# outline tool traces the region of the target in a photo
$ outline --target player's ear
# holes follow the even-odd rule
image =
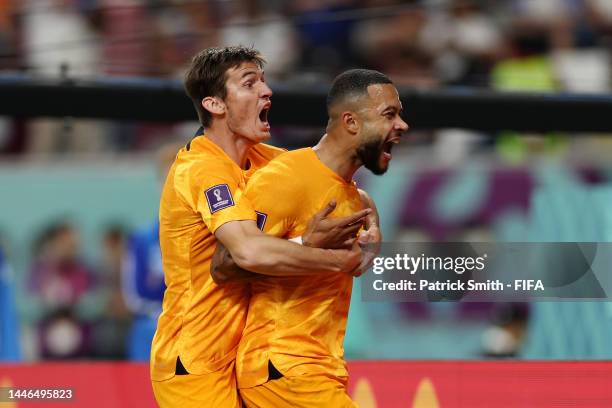
[[[360,124],[357,115],[353,112],[347,111],[342,113],[341,117],[343,126],[348,132],[352,134],[356,134],[359,132],[359,128]]]
[[[202,100],[202,106],[213,115],[220,115],[225,113],[225,105],[221,99],[216,97],[208,96]]]

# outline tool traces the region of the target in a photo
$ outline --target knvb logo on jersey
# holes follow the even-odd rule
[[[221,184],[212,187],[206,190],[205,194],[207,201],[211,214],[223,209],[235,205],[228,185],[226,184]]]

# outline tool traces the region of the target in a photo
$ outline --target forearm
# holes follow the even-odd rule
[[[363,204],[365,208],[369,208],[373,211],[366,217],[366,228],[372,225],[379,226],[379,216],[377,208],[374,200],[370,197],[368,193],[363,190],[359,189],[359,193]]]
[[[247,282],[252,280],[258,276],[257,274],[246,270],[237,265],[229,252],[221,242],[217,242],[216,248],[212,258],[210,270],[212,278],[216,283],[220,285],[232,282]]]
[[[340,272],[351,272],[358,266],[361,259],[360,249],[344,250],[333,250],[312,248],[298,244],[266,234],[259,230],[253,221],[238,221],[225,223],[215,233],[217,240],[227,248],[236,264],[243,269],[260,274],[274,276],[299,276],[319,273]]]
[[[346,269],[345,260],[338,251],[307,247],[291,242],[262,234],[253,236],[237,251],[232,252],[233,259],[240,267],[259,274],[274,276],[301,276],[319,273],[340,272]]]
[[[382,237],[379,226],[379,215],[375,204],[371,197],[363,190],[359,190],[360,195],[364,206],[371,209],[372,211],[366,218],[365,227],[364,231],[360,232],[359,239],[359,243],[363,252],[363,257],[360,269],[363,273],[370,268],[375,257],[379,254],[381,245]]]

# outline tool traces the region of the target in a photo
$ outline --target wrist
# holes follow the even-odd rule
[[[354,260],[352,255],[350,251],[341,249],[335,249],[337,250],[330,249],[326,249],[327,257],[331,262],[331,267],[334,272],[347,272],[353,269]]]

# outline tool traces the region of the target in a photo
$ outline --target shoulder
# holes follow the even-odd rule
[[[307,177],[303,174],[302,167],[298,163],[302,158],[303,153],[298,150],[294,150],[285,153],[272,160],[269,164],[255,172],[253,176],[248,181],[246,190],[247,196],[254,204],[259,204],[263,202],[270,203],[277,203],[281,200],[285,201],[289,198],[291,202],[298,203],[303,203],[307,197],[305,191]]]
[[[307,148],[303,148],[290,151],[285,152],[285,153],[274,158],[270,163],[275,163],[278,165],[289,165],[293,168],[297,168],[300,164],[309,162],[311,158],[311,149]]]
[[[281,179],[294,178],[299,176],[303,167],[302,165],[307,159],[307,149],[296,149],[298,150],[288,151],[274,158],[264,167],[256,172],[255,173],[254,178],[269,177],[277,177]]]
[[[252,148],[254,153],[260,156],[269,161],[273,159],[282,154],[288,151],[285,149],[262,143],[260,143]]]
[[[237,175],[234,165],[225,158],[210,152],[193,152],[185,151],[178,154],[174,167],[174,181],[177,183],[189,183],[196,182],[200,184],[204,182],[208,179],[234,179]]]

